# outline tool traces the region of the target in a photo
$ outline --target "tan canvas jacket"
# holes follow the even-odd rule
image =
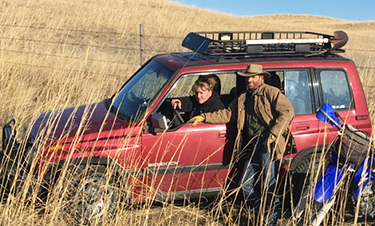
[[[285,151],[286,141],[283,135],[286,131],[294,116],[294,111],[290,102],[286,97],[278,88],[264,84],[262,84],[254,98],[255,109],[254,107],[255,112],[262,124],[268,128],[271,133],[277,137],[275,152],[276,159],[282,159]],[[215,112],[203,114],[207,123],[222,123],[237,122],[237,127],[238,131],[234,147],[234,151],[239,151],[241,143],[241,132],[244,126],[245,118],[245,110],[246,92],[242,92],[240,96],[231,102],[228,108],[220,110]]]

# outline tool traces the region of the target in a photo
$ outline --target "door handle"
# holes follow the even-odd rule
[[[297,125],[296,128],[298,130],[308,130],[309,129],[309,125]]]
[[[220,131],[219,134],[219,138],[226,138],[226,130],[222,131]]]

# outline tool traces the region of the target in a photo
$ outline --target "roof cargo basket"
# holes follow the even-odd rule
[[[193,32],[188,34],[182,42],[182,46],[186,47],[191,50],[206,55],[217,55],[221,56],[226,55],[230,56],[241,55],[266,54],[283,54],[287,53],[291,54],[295,53],[304,54],[318,54],[330,52],[332,53],[345,52],[341,48],[347,43],[348,37],[346,33],[342,31],[335,31],[333,35],[310,32],[279,32],[269,31],[265,32],[245,31],[239,32]]]

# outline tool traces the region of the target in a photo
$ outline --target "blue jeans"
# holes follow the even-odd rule
[[[279,210],[280,202],[277,192],[277,179],[279,168],[279,161],[271,160],[275,157],[271,153],[266,151],[263,142],[269,137],[266,135],[261,135],[258,140],[256,137],[249,147],[242,175],[242,188],[244,193],[244,197],[248,205],[256,211],[262,212],[267,214],[269,219],[274,218],[277,220],[277,215]]]

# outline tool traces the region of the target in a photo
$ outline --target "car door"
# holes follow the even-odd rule
[[[199,193],[217,190],[218,191],[223,185],[227,176],[228,166],[223,164],[224,149],[226,138],[226,126],[223,124],[213,124],[201,123],[194,127],[190,124],[186,124],[181,126],[175,130],[169,131],[162,131],[152,134],[148,132],[142,135],[142,158],[147,169],[147,173],[145,182],[148,186],[152,194],[156,193],[160,194],[171,195],[167,193]]]
[[[284,68],[280,69],[268,69],[272,77],[270,78],[278,76],[280,81],[278,86],[290,101],[294,109],[295,115],[289,129],[293,135],[296,147],[296,150],[303,150],[316,144],[318,137],[319,124],[315,117],[316,105],[316,100],[314,96],[313,81],[311,69],[307,68]],[[285,159],[291,157],[286,153]]]
[[[189,193],[190,195],[206,193],[217,193],[223,186],[228,176],[231,153],[229,153],[232,149],[228,147],[227,128],[227,124],[215,124],[201,123],[194,127],[189,124],[183,123],[179,125],[174,125],[170,116],[168,120],[171,125],[167,130],[146,131],[142,136],[142,156],[147,173],[145,182],[151,190],[150,192],[167,196],[168,194],[172,193],[177,195]],[[196,74],[194,75],[187,75],[178,80],[166,97],[163,102],[154,112],[160,113],[164,116],[171,115],[166,112],[165,108],[169,108],[168,112],[173,110],[169,99],[190,95],[191,86],[200,75]],[[178,112],[186,121],[189,117],[189,112]],[[230,88],[221,87],[225,94],[230,92]],[[235,76],[234,78],[230,84],[235,85]]]

